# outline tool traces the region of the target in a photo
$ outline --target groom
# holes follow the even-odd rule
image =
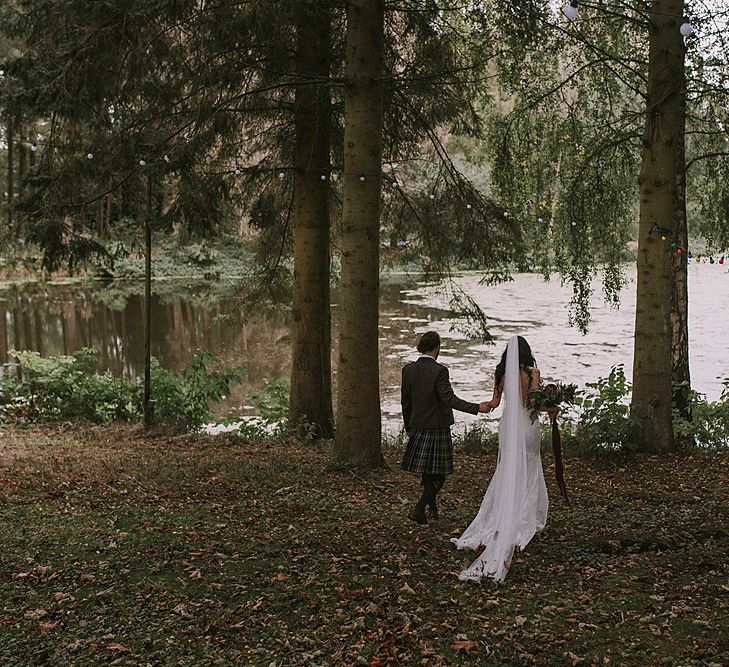
[[[404,423],[409,439],[401,465],[402,469],[422,474],[423,495],[409,514],[410,519],[422,525],[428,523],[424,508],[429,507],[434,519],[438,518],[436,495],[445,482],[446,476],[453,471],[453,449],[450,427],[454,422],[453,409],[473,414],[490,411],[490,404],[486,401],[479,404],[465,401],[455,395],[450,383],[448,369],[437,361],[441,344],[439,333],[431,331],[423,334],[417,346],[420,356],[417,360],[406,365],[402,371],[401,399]]]

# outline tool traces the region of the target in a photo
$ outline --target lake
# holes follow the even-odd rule
[[[568,325],[568,306],[573,292],[556,277],[547,283],[537,274],[517,274],[512,282],[494,286],[479,285],[479,274],[460,274],[458,284],[485,310],[496,345],[480,344],[461,331],[440,288],[403,275],[387,274],[381,288],[380,361],[383,422],[388,432],[400,428],[399,386],[401,366],[418,355],[414,349],[421,332],[437,330],[443,338],[440,360],[448,366],[457,395],[476,402],[491,397],[493,370],[510,336],[519,333],[528,338],[544,377],[584,385],[608,374],[613,365],[624,364],[628,379],[631,373],[635,300],[634,267],[629,267],[619,310],[613,310],[602,301],[600,281],[596,281],[592,304],[592,322],[587,336]],[[7,362],[9,349],[34,349],[45,355],[68,353],[84,346],[99,350],[99,366],[117,375],[137,377],[142,373],[144,350],[142,323],[143,301],[138,293],[119,297],[99,283],[68,285],[25,283],[0,287],[0,362]],[[212,352],[223,364],[247,366],[249,375],[217,413],[220,417],[252,414],[244,394],[264,387],[264,380],[288,375],[291,361],[290,338],[286,321],[281,314],[240,318],[241,306],[234,301],[210,304],[203,299],[174,297],[168,288],[152,297],[152,352],[164,367],[179,371],[197,349]],[[693,262],[689,267],[689,307],[692,381],[694,388],[716,401],[723,388],[722,379],[729,376],[729,340],[722,328],[729,323],[729,276],[723,265]],[[474,418],[458,412],[460,425]],[[336,296],[333,292],[333,315],[336,319]]]

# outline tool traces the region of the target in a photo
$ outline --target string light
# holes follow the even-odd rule
[[[671,240],[670,248],[678,255],[686,254],[688,260],[692,259],[693,257],[692,253],[686,249],[681,247],[678,243],[670,239],[668,233],[670,231],[654,224],[649,231],[649,235],[659,236],[662,241]],[[702,256],[698,255],[696,262],[702,262]],[[714,258],[710,257],[709,262],[714,264]]]
[[[579,12],[578,5],[578,0],[570,0],[570,2],[562,7],[562,12],[568,20],[573,21],[577,18]],[[694,29],[687,16],[682,16],[682,22],[679,28],[680,33],[685,39],[694,33]],[[663,14],[669,16],[672,14]]]
[[[684,16],[681,24],[679,30],[680,34],[684,37],[688,37],[692,35],[694,31],[694,29],[690,22],[688,18]]]
[[[28,143],[31,151],[36,152],[39,148],[38,141],[35,140],[22,142],[23,143]],[[236,176],[243,174],[245,170],[239,166],[236,166],[233,171]],[[89,161],[94,160],[96,156],[90,151],[85,154],[85,158]],[[147,161],[144,157],[138,160],[138,166],[143,167],[147,166]],[[391,182],[393,188],[400,189],[401,185],[396,179]],[[277,175],[279,179],[285,179],[285,171],[279,171]],[[436,193],[431,193],[428,195],[431,202],[436,199]],[[326,174],[321,174],[320,179],[324,182],[330,177]],[[359,177],[360,182],[366,182],[366,176],[362,173]],[[470,202],[465,205],[467,210],[472,210],[474,206]],[[170,164],[170,159],[168,155],[163,156],[164,162]],[[337,173],[331,173],[332,180],[337,180]],[[47,145],[42,141],[43,137],[38,135],[42,145]],[[508,211],[504,211],[502,216],[508,217]],[[0,142],[0,149],[5,148],[2,142]],[[543,218],[539,218],[540,223]]]
[[[569,4],[563,6],[562,11],[566,18],[571,21],[575,20],[578,14],[578,0],[571,0]]]

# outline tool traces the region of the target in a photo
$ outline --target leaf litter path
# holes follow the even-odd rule
[[[421,528],[405,517],[418,492],[416,478],[397,469],[400,451],[386,450],[387,468],[370,472],[327,469],[328,449],[293,442],[235,443],[227,436],[175,436],[116,425],[104,427],[52,427],[0,429],[0,596],[0,663],[4,665],[388,665],[729,665],[729,456],[725,453],[699,453],[614,460],[566,458],[567,485],[575,501],[568,506],[556,497],[548,453],[545,462],[552,501],[547,528],[515,560],[504,585],[461,583],[456,575],[473,555],[454,550],[449,542],[472,519],[495,464],[494,452],[472,455],[456,452],[457,470],[445,485],[440,522]]]

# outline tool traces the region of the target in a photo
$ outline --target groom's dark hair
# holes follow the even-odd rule
[[[421,354],[438,348],[441,344],[441,340],[439,334],[433,331],[429,331],[422,335],[417,346],[417,349]]]

